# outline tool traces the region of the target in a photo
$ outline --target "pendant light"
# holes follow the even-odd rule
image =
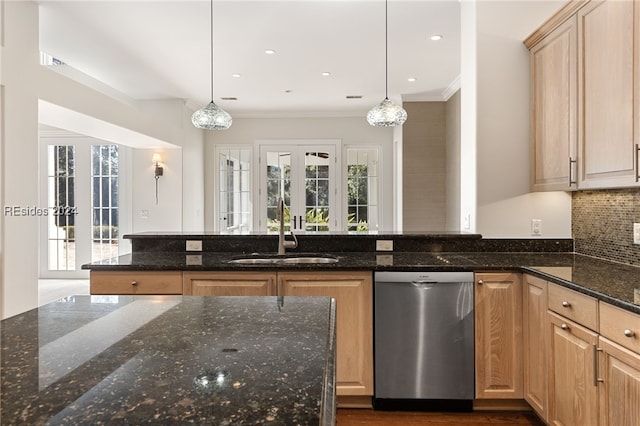
[[[391,127],[401,125],[404,123],[407,118],[407,113],[402,107],[393,103],[388,97],[388,10],[387,0],[385,0],[385,99],[380,103],[372,108],[367,114],[367,120],[370,125],[380,127]]]
[[[208,130],[221,130],[228,129],[232,123],[232,116],[214,103],[213,98],[213,73],[214,75],[213,66],[213,0],[210,1],[211,29],[210,39],[211,47],[210,55],[211,67],[211,103],[195,112],[192,116],[192,122],[195,127]]]

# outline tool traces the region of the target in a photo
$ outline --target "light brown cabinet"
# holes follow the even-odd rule
[[[530,50],[531,92],[531,181],[533,191],[552,190],[565,190],[576,189],[577,129],[577,20],[574,16],[552,31]]]
[[[336,396],[373,396],[373,310],[372,272],[324,272],[320,273],[298,272],[279,272],[277,277],[278,283],[278,294],[286,296],[328,296],[336,299],[337,337]],[[358,405],[356,397],[350,401],[344,398],[342,406],[348,405],[353,401]],[[370,399],[363,405],[370,405]]]
[[[577,425],[586,426],[596,426],[598,422],[598,413],[597,360],[597,347],[598,337],[596,333],[576,323],[549,311],[549,332],[551,337],[549,343],[549,410],[548,421],[550,425],[565,426]]]
[[[262,272],[183,272],[183,295],[206,296],[267,296],[276,295],[276,273]]]
[[[640,103],[638,88],[638,56],[640,52],[640,39],[636,36],[639,25],[637,11],[640,3],[633,1],[592,1],[578,11],[579,83],[581,88],[579,122],[581,149],[580,170],[578,186],[582,188],[597,188],[637,185],[637,148],[639,128],[633,129],[638,123],[637,108]]]
[[[155,295],[182,294],[182,272],[178,271],[102,271],[92,270],[90,273],[90,294],[99,295],[97,294],[148,295]]]
[[[600,425],[617,426],[635,426],[640,425],[640,354],[631,351],[605,338],[600,337],[599,346],[601,353],[599,373],[601,382],[600,393]]]
[[[530,50],[531,84],[531,185],[533,190],[562,190],[640,186],[640,42],[640,1],[596,0],[590,1],[574,0],[569,2],[524,41]]]
[[[523,295],[521,274],[514,272],[484,272],[475,274],[475,337],[476,399],[523,399],[522,322],[522,299]]]
[[[545,422],[548,416],[548,339],[547,296],[548,284],[545,280],[525,274],[523,278],[523,333],[524,343],[523,347],[524,379],[524,398]]]

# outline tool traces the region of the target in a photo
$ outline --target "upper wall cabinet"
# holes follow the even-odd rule
[[[575,163],[577,156],[577,21],[575,15],[552,31],[530,50],[531,76],[531,102],[532,180],[533,191],[552,190],[565,190],[576,189]]]
[[[595,0],[589,1],[575,0],[570,2],[524,42],[531,51],[532,112],[532,189],[537,191],[546,190],[566,190],[639,186],[640,126],[640,38],[636,37],[640,29],[640,1]]]

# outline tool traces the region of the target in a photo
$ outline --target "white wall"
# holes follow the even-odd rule
[[[132,231],[152,229],[156,231],[203,230],[202,213],[204,209],[202,147],[204,135],[189,123],[190,113],[182,100],[137,102],[128,102],[111,97],[83,85],[39,64],[38,25],[38,5],[30,1],[3,1],[3,35],[1,83],[4,92],[2,153],[2,179],[4,186],[2,206],[40,206],[38,201],[38,141],[39,99],[44,123],[54,126],[63,124],[65,129],[107,141],[133,146],[173,148],[181,154],[168,154],[166,176],[161,182],[166,209],[151,216],[149,222],[134,224]],[[2,254],[1,294],[2,316],[7,317],[35,307],[37,303],[37,289],[38,217],[11,217],[3,215],[1,249]],[[134,172],[132,194],[138,210],[149,205],[149,187],[154,185],[151,158],[146,150],[134,153],[131,165]]]
[[[531,219],[542,219],[542,238],[571,238],[571,196],[565,192],[551,193],[530,193],[529,156],[529,54],[522,41],[542,23],[563,5],[563,1],[494,1],[482,0],[477,2],[476,41],[477,125],[476,129],[477,157],[477,210],[476,231],[489,238],[531,238]],[[463,84],[462,97],[466,95],[466,88]]]
[[[358,144],[374,144],[383,146],[381,157],[383,161],[383,168],[380,183],[390,199],[392,193],[393,179],[393,128],[378,128],[370,126],[363,117],[346,117],[344,118],[235,118],[232,126],[227,130],[208,134],[205,149],[205,162],[206,226],[207,230],[214,230],[213,217],[215,192],[214,163],[214,144],[238,144],[253,145],[256,140],[317,139],[342,139],[343,149],[345,145]],[[391,230],[393,226],[393,203],[384,203],[380,228],[384,230]]]

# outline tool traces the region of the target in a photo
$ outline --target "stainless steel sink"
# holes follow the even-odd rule
[[[282,264],[286,265],[305,264],[329,264],[336,263],[339,261],[336,257],[328,255],[313,255],[305,256],[303,255],[287,257],[263,257],[252,255],[254,256],[234,259],[227,261],[230,263],[252,265],[274,265]]]
[[[295,257],[285,258],[279,259],[279,263],[286,264],[322,264],[337,263],[338,259],[334,257],[322,256],[316,257]]]

